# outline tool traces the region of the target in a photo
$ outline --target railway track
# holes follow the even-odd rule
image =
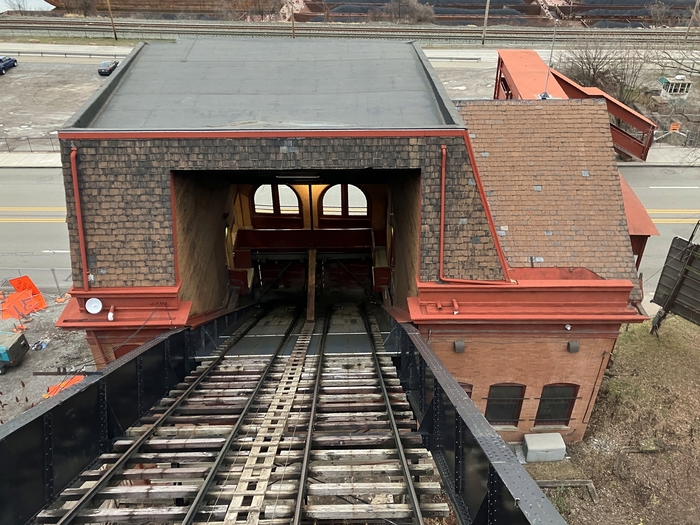
[[[372,315],[348,305],[317,323],[300,320],[299,311],[292,313],[282,308],[250,319],[225,338],[216,351],[112,445],[114,451],[100,456],[95,464],[59,495],[54,505],[38,514],[37,523],[131,523],[290,524],[328,522],[356,522],[423,523],[423,516],[448,516],[447,503],[429,503],[420,495],[440,493],[440,483],[414,481],[434,473],[432,459],[415,430],[417,426],[391,360],[383,346],[381,333]]]
[[[298,23],[295,28],[296,37],[319,38],[381,38],[418,41],[423,44],[437,43],[444,44],[481,44],[482,29],[475,27],[422,26],[350,24]],[[212,36],[291,37],[291,26],[287,23],[254,23],[199,21],[182,21],[178,22],[146,20],[115,19],[115,27],[119,37],[127,39],[166,39],[191,36]],[[28,35],[98,37],[112,38],[112,28],[108,20],[94,19],[35,18],[3,16],[0,20],[0,31],[7,35]],[[700,43],[700,34],[696,31],[691,31],[686,38],[686,28],[634,29],[607,29],[557,28],[557,41],[559,45],[578,41],[592,34],[605,41],[632,45],[643,42],[663,44],[673,42],[675,47],[692,47]],[[521,45],[551,42],[552,28],[527,28],[498,26],[487,29],[487,41],[492,43]]]

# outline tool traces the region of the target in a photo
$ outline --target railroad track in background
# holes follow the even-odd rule
[[[54,505],[38,514],[36,523],[137,523],[282,524],[356,522],[423,523],[423,516],[448,516],[448,504],[422,501],[421,494],[440,494],[439,482],[416,482],[419,476],[433,475],[434,464],[416,429],[416,423],[374,317],[355,306],[346,306],[343,314],[357,329],[353,334],[332,328],[334,318],[331,312],[319,323],[300,320],[298,308],[293,314],[281,308],[248,320],[218,346],[216,354],[202,361],[201,365],[113,444],[114,451],[100,456],[95,464],[59,495]],[[319,333],[314,333],[314,326],[323,325]]]
[[[308,22],[295,24],[295,36],[307,38],[381,38],[403,40],[415,40],[423,44],[441,44],[468,45],[481,44],[482,29],[477,27],[420,26],[352,24],[332,24]],[[291,37],[291,25],[287,23],[256,23],[197,21],[163,21],[118,19],[114,20],[118,37],[125,39],[164,39],[209,36]],[[693,30],[686,36],[686,28],[636,29],[607,29],[557,28],[557,45],[572,43],[591,35],[609,42],[633,46],[640,43],[673,44],[675,48],[690,48],[700,44],[700,32]],[[77,19],[2,16],[0,20],[0,31],[9,36],[28,35],[93,37],[113,38],[111,25],[107,19]],[[510,45],[531,45],[551,42],[553,28],[529,28],[496,26],[488,28],[486,38],[488,43]]]

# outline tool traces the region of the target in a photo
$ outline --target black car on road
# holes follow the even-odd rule
[[[108,60],[100,63],[98,67],[98,71],[99,75],[104,76],[109,76],[117,67],[120,61],[114,60],[110,61]]]
[[[12,57],[6,56],[0,56],[0,75],[4,75],[7,70],[13,67],[16,67],[18,63],[16,59]]]

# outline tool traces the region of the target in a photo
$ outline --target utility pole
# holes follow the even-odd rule
[[[290,12],[291,21],[292,35],[292,39],[295,39],[295,30],[294,9],[294,0],[288,0],[288,4]]]
[[[697,15],[698,7],[700,3],[700,0],[696,0],[696,2],[690,18],[685,36],[684,41],[688,41],[687,40],[691,26]]]
[[[490,6],[490,0],[487,0],[485,10],[482,38],[482,46],[485,45],[485,41],[487,25]]]
[[[107,0],[107,4],[109,13],[115,41],[118,40],[114,22],[112,13],[110,0]]]

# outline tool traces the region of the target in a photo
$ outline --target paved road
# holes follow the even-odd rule
[[[52,293],[56,293],[56,285],[50,269],[54,268],[61,292],[66,292],[71,284],[68,232],[65,220],[65,197],[61,169],[22,169],[0,168],[0,262],[0,288],[5,279],[24,274],[29,275],[42,290]]]
[[[694,226],[700,218],[700,167],[629,167],[621,166],[620,171],[645,206],[661,235],[649,239],[640,268],[644,276],[645,300],[643,304],[648,313],[655,313],[659,307],[648,302],[653,296],[672,238],[678,236],[687,239],[692,232]]]

